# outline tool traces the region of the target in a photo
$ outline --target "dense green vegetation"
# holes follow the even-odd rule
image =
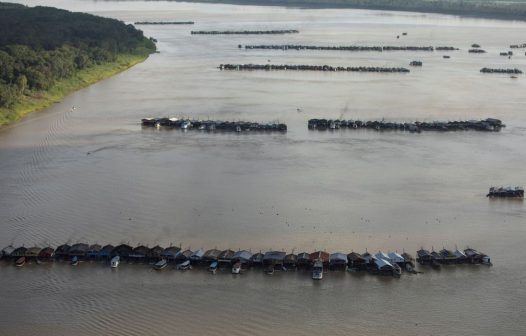
[[[300,7],[337,8],[350,8],[407,11],[438,13],[489,18],[522,20],[526,20],[526,1],[522,0],[185,0],[191,2],[224,3],[255,5],[291,6]]]
[[[0,125],[18,118],[22,113],[42,106],[37,100],[49,101],[59,99],[71,91],[119,71],[142,60],[155,50],[155,44],[139,30],[118,20],[104,18],[82,13],[74,13],[49,7],[29,7],[8,3],[0,3]]]

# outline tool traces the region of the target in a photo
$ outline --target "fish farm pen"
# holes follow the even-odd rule
[[[191,35],[271,35],[292,34],[296,34],[300,32],[297,30],[244,30],[242,31],[191,31]]]
[[[468,130],[490,132],[498,132],[505,126],[500,119],[489,118],[484,120],[457,121],[437,122],[423,122],[399,123],[383,121],[338,120],[324,119],[310,119],[308,122],[308,129],[313,130],[318,130],[355,129],[370,129],[379,131],[392,130],[414,132],[418,133],[424,131],[461,131]]]
[[[244,48],[248,50],[262,49],[263,50],[309,50],[332,51],[341,51],[362,52],[375,51],[373,52],[394,51],[424,51],[431,52],[435,50],[442,51],[448,51],[459,50],[458,48],[452,47],[437,47],[435,48],[431,46],[325,46],[303,45],[245,45]],[[242,45],[238,45],[238,48],[242,48]]]
[[[523,74],[523,72],[519,69],[516,68],[512,69],[497,69],[487,68],[483,68],[479,71],[482,73],[490,73],[509,74]]]
[[[144,21],[142,22],[136,22],[133,24],[138,25],[192,25],[195,23],[192,21],[170,21],[152,22]]]
[[[388,73],[407,73],[411,71],[406,68],[398,67],[400,68],[378,67],[347,67],[323,65],[282,65],[260,64],[220,64],[219,68],[220,70],[239,71],[252,71],[256,70],[271,71],[313,71],[336,72],[365,72]]]
[[[163,117],[165,118],[146,118],[141,120],[141,125],[145,127],[164,127],[177,129],[190,130],[222,131],[227,132],[261,131],[268,132],[274,131],[283,132],[287,132],[287,125],[283,123],[262,123],[239,121],[224,121],[202,120],[196,120],[172,118]]]
[[[8,263],[13,263],[20,268],[27,263],[48,263],[56,261],[68,262],[73,266],[77,266],[81,262],[99,262],[108,263],[113,268],[119,267],[120,262],[144,264],[149,264],[156,269],[162,269],[170,265],[181,270],[188,270],[194,267],[206,269],[215,273],[217,269],[232,269],[232,273],[238,274],[251,268],[263,268],[268,275],[278,271],[312,270],[320,267],[322,272],[333,271],[366,272],[377,275],[386,275],[398,277],[404,272],[412,274],[421,273],[415,269],[415,261],[422,266],[430,266],[434,268],[439,268],[443,265],[469,264],[492,265],[488,256],[471,248],[453,251],[444,249],[438,252],[422,249],[417,252],[417,259],[405,252],[401,254],[394,252],[385,253],[380,251],[374,255],[368,252],[362,254],[353,252],[347,254],[339,252],[329,253],[325,251],[303,252],[298,254],[281,251],[272,251],[253,253],[247,250],[234,251],[229,249],[225,250],[212,249],[184,250],[180,247],[172,246],[165,248],[158,245],[151,248],[144,245],[134,247],[127,244],[101,246],[97,244],[77,243],[72,245],[66,244],[61,245],[56,248],[50,247],[19,247],[7,246],[1,252],[1,258]]]

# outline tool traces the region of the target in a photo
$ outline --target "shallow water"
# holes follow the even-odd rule
[[[171,270],[152,272],[147,266],[125,265],[115,272],[100,264],[82,264],[73,270],[67,265],[29,265],[22,269],[1,265],[0,334],[33,335],[101,334],[158,335],[248,334],[423,335],[522,335],[526,330],[522,306],[526,298],[524,280],[526,228],[524,222],[526,207],[523,202],[490,201],[484,197],[490,185],[523,185],[526,130],[524,76],[480,75],[481,67],[516,67],[526,70],[524,52],[509,59],[497,55],[511,44],[524,43],[526,23],[460,18],[451,16],[348,10],[316,10],[159,2],[29,1],[30,5],[43,4],[117,18],[129,22],[148,20],[194,20],[194,26],[139,26],[145,33],[158,39],[159,54],[123,73],[71,95],[61,102],[0,131],[0,245],[39,245],[83,241],[158,245],[181,244],[182,248],[283,249],[296,252],[323,249],[334,252],[392,250],[473,246],[492,256],[494,267],[454,267],[397,280],[330,272],[322,282],[314,284],[306,273],[283,273],[269,277],[256,270],[235,278],[225,272],[213,276],[198,270],[182,273]],[[501,118],[508,126],[499,133],[410,133],[364,131],[308,132],[305,121],[315,117],[408,121]],[[278,120],[289,125],[287,134],[230,134],[141,129],[138,121],[143,117],[164,115],[265,122]],[[404,66],[416,58],[425,64],[407,74],[304,73],[300,72],[222,72],[215,68],[222,63],[280,63],[345,65]],[[441,52],[399,52],[367,53],[296,51],[248,51],[237,49],[238,44],[267,44],[445,45],[462,48],[443,60]],[[190,36],[190,29],[300,29],[300,34],[277,36]],[[479,43],[488,53],[480,56],[466,53],[472,43]]]

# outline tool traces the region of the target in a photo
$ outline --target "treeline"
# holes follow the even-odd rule
[[[82,13],[76,13],[49,7],[26,7],[18,4],[0,3],[0,108],[9,108],[24,94],[49,89],[57,80],[69,77],[79,70],[107,62],[115,61],[119,54],[129,53],[146,55],[155,51],[155,44],[132,25],[127,25],[120,21]]]
[[[526,20],[526,1],[520,1],[462,0],[186,0],[190,2],[225,3],[247,5],[263,5],[282,6],[301,7],[324,8],[349,8],[383,10],[410,11],[447,14],[478,17],[503,19]]]

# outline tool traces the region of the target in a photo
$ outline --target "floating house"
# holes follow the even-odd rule
[[[365,270],[367,266],[367,262],[365,258],[363,258],[361,254],[354,252],[352,252],[347,255],[348,265],[348,267],[353,270]]]
[[[110,258],[115,247],[113,245],[109,244],[102,247],[102,248],[99,252],[97,257],[103,259],[108,259]]]
[[[328,253],[324,251],[318,251],[311,253],[309,256],[312,265],[314,262],[319,260],[320,262],[321,260],[325,267],[329,265],[329,260],[330,256],[329,253]]]
[[[388,255],[391,264],[397,264],[400,266],[404,266],[405,264],[405,258],[401,255],[396,252],[389,252]]]
[[[261,266],[263,263],[264,254],[260,252],[253,255],[252,254],[251,260],[251,264],[257,266]]]
[[[171,246],[167,248],[161,253],[161,258],[174,261],[179,254],[181,250],[181,248],[175,246]]]
[[[232,250],[227,249],[227,250],[222,251],[219,255],[217,260],[219,264],[226,264],[230,265],[232,261],[232,257],[234,256],[235,252]]]
[[[151,250],[147,246],[141,245],[136,247],[132,250],[132,253],[128,256],[129,258],[139,262],[146,261],[150,258],[150,254]]]
[[[89,245],[84,243],[79,243],[72,245],[68,253],[69,257],[78,257],[76,258],[81,259],[85,258],[87,253],[89,249]]]
[[[202,259],[205,253],[206,252],[202,249],[201,249],[194,251],[190,256],[190,261],[195,264],[201,262]]]
[[[292,269],[296,268],[297,260],[297,256],[294,254],[287,254],[284,258],[284,267],[288,269]]]
[[[65,259],[69,257],[69,251],[71,248],[71,246],[67,244],[63,244],[63,245],[58,246],[56,250],[55,251],[55,257],[59,259]]]
[[[42,248],[38,247],[31,247],[26,250],[25,257],[28,259],[37,259],[37,258],[39,254],[42,250]]]
[[[310,254],[306,252],[302,252],[297,255],[296,264],[297,267],[300,268],[309,268],[311,265]]]
[[[164,250],[164,248],[163,248],[158,245],[155,245],[150,251],[150,258],[153,260],[157,260],[161,259],[161,255]]]
[[[11,253],[11,257],[14,258],[18,258],[25,257],[27,250],[27,248],[23,247],[18,247]]]
[[[133,255],[133,248],[130,246],[126,244],[122,244],[117,246],[112,250],[111,255],[111,257],[119,256],[122,259],[127,259],[132,253]]]
[[[429,265],[433,263],[434,259],[434,258],[429,251],[424,249],[421,249],[417,251],[417,262],[421,264],[422,265]]]
[[[467,261],[467,257],[465,253],[464,252],[457,249],[453,252],[457,260],[457,263],[466,263]]]
[[[451,251],[444,248],[440,251],[439,252],[440,257],[439,261],[442,263],[447,264],[452,264],[457,263],[457,256]]]
[[[207,250],[204,254],[202,260],[208,262],[217,261],[220,254],[223,252],[217,249],[210,249],[212,250]]]
[[[38,260],[41,261],[50,261],[54,258],[55,254],[55,250],[51,247],[44,247],[39,253],[37,257]]]
[[[343,253],[337,252],[335,253],[330,254],[329,261],[331,271],[332,270],[345,270],[347,267],[347,261],[348,263],[347,255]]]
[[[177,263],[180,263],[191,260],[190,259],[190,257],[193,253],[194,252],[188,249],[181,252],[176,255],[175,259]]]
[[[1,258],[7,258],[11,257],[12,252],[16,249],[11,245],[10,245],[1,250],[3,251],[1,253]]]
[[[238,262],[242,264],[247,265],[251,263],[252,253],[246,250],[240,250],[233,255],[232,259],[232,263],[236,263]]]
[[[95,259],[99,257],[99,253],[102,248],[102,246],[98,244],[93,244],[91,245],[90,245],[87,251],[86,256],[89,259]]]
[[[280,270],[283,269],[284,263],[284,259],[286,255],[286,253],[281,251],[269,251],[264,254],[263,260],[263,264],[268,267],[273,266],[275,270],[276,269]]]
[[[383,275],[393,275],[394,268],[392,264],[388,261],[384,259],[373,257],[373,262],[376,268],[374,270],[373,268],[373,273]]]

